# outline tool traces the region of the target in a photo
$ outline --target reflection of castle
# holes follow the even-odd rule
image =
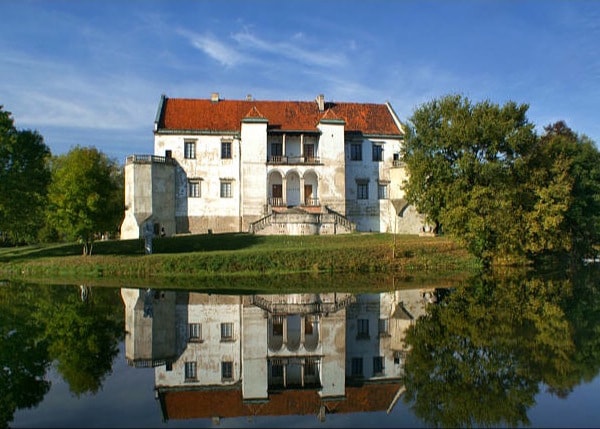
[[[126,356],[131,366],[155,366],[155,386],[164,419],[219,418],[262,415],[314,414],[323,419],[326,413],[337,413],[386,410],[390,411],[403,390],[400,380],[403,368],[404,336],[407,327],[425,312],[425,304],[434,300],[434,290],[412,289],[379,294],[354,295],[342,293],[235,296],[188,292],[121,289],[126,313]]]

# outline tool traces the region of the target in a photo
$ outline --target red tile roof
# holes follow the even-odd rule
[[[266,402],[256,403],[244,403],[242,396],[241,387],[220,389],[176,390],[164,389],[159,393],[166,419],[189,419],[218,417],[227,418],[257,415],[264,416],[299,415],[317,414],[323,402],[331,412],[345,413],[380,411],[387,410],[402,385],[397,382],[385,382],[346,387],[346,397],[327,401],[320,397],[316,389],[297,390],[291,389],[269,394],[269,398]]]
[[[321,119],[345,120],[345,131],[360,132],[369,135],[394,135],[401,136],[402,132],[397,125],[386,104],[331,102],[325,103],[325,111],[320,111],[316,102],[288,101],[225,100],[166,98],[161,103],[162,110],[159,115],[157,132],[165,131],[236,132],[240,130],[241,122],[244,118],[266,118],[269,130],[317,132],[317,125]]]

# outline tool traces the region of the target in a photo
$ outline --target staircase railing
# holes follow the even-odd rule
[[[262,218],[257,221],[251,223],[249,227],[249,232],[253,234],[271,225],[272,215],[273,214],[270,214]]]
[[[334,216],[336,223],[341,225],[350,231],[354,231],[355,230],[355,226],[353,222],[352,222],[347,218],[339,213],[331,209],[330,207],[326,206],[328,213],[334,215]]]

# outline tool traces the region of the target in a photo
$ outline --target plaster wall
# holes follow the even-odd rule
[[[344,145],[344,125],[339,124],[319,123],[317,127],[321,132],[318,145],[320,160],[323,165],[319,167],[318,173],[319,179],[319,197],[322,206],[328,206],[342,215],[345,214],[346,208],[345,193],[346,183]]]
[[[163,367],[155,369],[155,386],[188,385],[192,386],[217,385],[231,385],[240,381],[241,373],[241,353],[240,349],[241,339],[241,313],[240,296],[227,297],[190,293],[190,300],[186,303],[178,304],[176,309],[177,319],[176,327],[178,342],[178,349],[182,350],[180,356],[172,365],[172,370],[168,371]],[[188,323],[201,323],[202,341],[188,341],[187,336]],[[233,340],[221,340],[221,323],[233,322]],[[185,362],[196,362],[197,374],[196,380],[185,380]],[[233,363],[232,378],[227,380],[222,380],[221,365],[224,361]]]
[[[244,399],[268,399],[267,349],[267,340],[268,334],[267,321],[264,310],[252,305],[245,305],[243,308],[243,323],[242,366],[242,394]]]
[[[233,136],[222,135],[159,135],[155,136],[155,154],[163,156],[167,151],[171,151],[172,157],[177,160],[176,194],[175,209],[177,218],[188,217],[199,217],[206,218],[205,225],[215,225],[214,232],[225,232],[225,228],[220,231],[218,218],[227,217],[236,219],[235,226],[230,222],[226,222],[227,227],[226,231],[238,231],[240,214],[240,169],[239,156],[240,144],[239,140]],[[188,184],[190,180],[199,181],[199,197],[188,197]],[[195,158],[186,160],[184,150],[187,141],[195,143]],[[231,159],[225,159],[221,158],[221,142],[231,142]],[[203,233],[207,231],[192,229],[191,221],[187,229],[180,230],[181,222],[177,222],[177,233]],[[221,182],[231,183],[231,194],[227,197],[221,197]]]

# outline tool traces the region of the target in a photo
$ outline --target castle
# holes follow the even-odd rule
[[[128,155],[125,165],[125,217],[121,227],[121,239],[141,238],[146,232],[163,235],[238,232],[291,235],[338,234],[356,231],[419,234],[424,228],[424,219],[404,198],[402,184],[407,178],[400,152],[404,134],[403,126],[390,104],[328,102],[321,94],[313,101],[258,101],[249,96],[242,100],[225,100],[215,93],[209,99],[190,99],[161,97],[154,124],[154,155]]]

